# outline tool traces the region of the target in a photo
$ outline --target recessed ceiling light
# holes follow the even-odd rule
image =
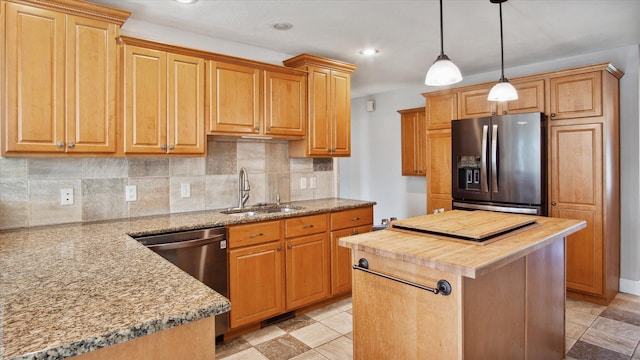
[[[379,53],[379,51],[378,49],[368,48],[366,49],[360,50],[359,53],[366,56],[372,56],[378,53]]]
[[[284,31],[289,30],[294,26],[290,23],[282,22],[284,23],[276,23],[272,26],[274,29]]]
[[[197,2],[199,0],[174,0],[174,1],[184,4],[193,4]]]

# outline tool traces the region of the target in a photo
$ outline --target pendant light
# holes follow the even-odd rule
[[[453,84],[460,82],[462,80],[462,76],[457,66],[444,54],[443,45],[443,21],[442,0],[440,0],[440,32],[441,52],[428,71],[425,78],[425,84],[431,86],[441,86]]]
[[[505,78],[504,73],[503,29],[502,22],[502,3],[508,0],[490,0],[491,3],[495,3],[499,4],[500,24],[500,32],[501,54],[501,77],[496,85],[493,86],[490,91],[487,98],[488,101],[504,101],[517,100],[518,96],[517,91],[513,85]]]

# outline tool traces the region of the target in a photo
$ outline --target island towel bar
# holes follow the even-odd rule
[[[374,271],[369,269],[369,265],[366,258],[361,258],[357,265],[353,265],[353,269],[363,271],[370,274],[378,276],[401,283],[421,289],[431,292],[435,294],[441,294],[445,296],[451,294],[452,289],[450,283],[446,280],[442,279],[438,281],[435,288],[425,286],[402,279],[381,273]]]

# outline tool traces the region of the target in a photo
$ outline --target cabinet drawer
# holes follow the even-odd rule
[[[321,215],[304,216],[285,220],[285,237],[288,238],[312,234],[319,233],[327,231],[327,214],[319,214]]]
[[[331,213],[331,230],[336,230],[345,228],[354,227],[371,224],[373,223],[373,207],[367,207],[363,208],[360,208]]]
[[[263,222],[229,227],[228,232],[228,248],[234,248],[280,240],[280,221],[269,221],[267,222]]]

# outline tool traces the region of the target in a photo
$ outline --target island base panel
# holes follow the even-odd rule
[[[74,360],[110,360],[114,359],[127,360],[172,360],[176,359],[215,360],[215,317],[210,317],[180,326],[154,333],[73,357]]]

